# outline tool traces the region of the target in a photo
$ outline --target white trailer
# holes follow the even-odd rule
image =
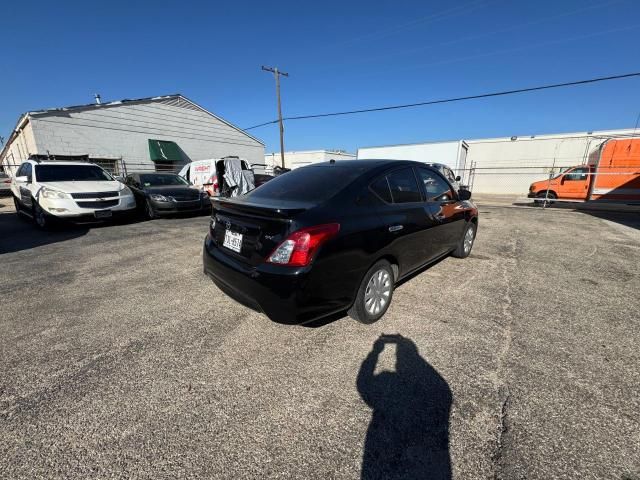
[[[469,147],[465,141],[460,140],[458,141],[452,141],[412,144],[408,144],[359,148],[357,154],[357,159],[384,159],[411,160],[429,163],[437,163],[444,164],[453,169],[456,175],[460,175],[462,184],[466,183],[467,171],[467,159]]]
[[[285,168],[294,169],[311,164],[333,160],[351,160],[356,158],[356,155],[347,152],[342,150],[311,150],[307,151],[291,151],[285,152]],[[275,166],[281,166],[281,156],[279,152],[275,153],[265,154],[266,171],[272,171]]]

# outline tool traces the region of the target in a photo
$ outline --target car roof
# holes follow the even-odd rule
[[[306,168],[323,167],[321,168],[333,167],[366,169],[384,166],[403,165],[407,164],[424,165],[424,163],[410,160],[371,159],[367,159],[365,160],[332,160],[325,162],[316,163],[300,168]]]

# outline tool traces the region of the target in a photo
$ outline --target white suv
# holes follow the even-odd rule
[[[26,215],[34,219],[38,226],[44,228],[56,218],[62,218],[76,221],[106,219],[118,214],[133,212],[136,206],[135,199],[130,189],[115,179],[99,166],[90,163],[28,160],[20,166],[11,182],[11,188],[17,213]]]

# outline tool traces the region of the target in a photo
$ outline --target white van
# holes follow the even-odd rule
[[[184,166],[180,171],[178,175],[184,178],[193,185],[206,192],[211,196],[232,196],[232,190],[225,180],[225,161],[234,163],[239,162],[239,168],[243,172],[248,172],[244,176],[250,184],[248,190],[255,188],[252,168],[247,161],[238,157],[229,156],[221,159],[210,159],[194,161]]]

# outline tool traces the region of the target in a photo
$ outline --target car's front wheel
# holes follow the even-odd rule
[[[549,205],[554,204],[553,200],[557,199],[557,195],[551,191],[540,191],[536,196],[536,198],[533,203],[537,206],[541,206],[545,204],[545,203]]]
[[[14,205],[16,213],[20,218],[24,218],[21,205],[19,201],[15,196],[14,194],[13,199]]]
[[[452,254],[455,257],[460,258],[464,258],[468,257],[471,252],[475,238],[476,234],[476,224],[472,222],[469,222],[466,227],[463,235],[459,242],[457,247]]]
[[[348,315],[360,322],[366,324],[370,324],[375,322],[381,318],[386,312],[391,302],[394,289],[394,275],[390,264],[385,260],[380,260],[373,265],[365,275],[359,288],[353,306],[348,310]]]
[[[34,199],[33,201],[33,217],[35,222],[38,227],[44,230],[50,228],[52,223],[51,218],[40,206]]]
[[[147,199],[145,205],[145,215],[147,219],[152,220],[157,217],[150,200]]]

